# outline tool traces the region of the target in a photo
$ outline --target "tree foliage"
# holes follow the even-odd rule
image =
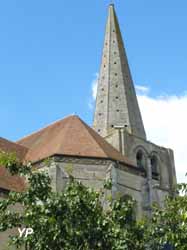
[[[135,202],[130,198],[124,201],[120,198],[114,201],[107,201],[107,209],[103,207],[103,193],[95,191],[82,185],[70,177],[70,180],[64,191],[59,193],[52,191],[49,177],[46,173],[38,171],[32,169],[30,164],[24,165],[18,161],[14,155],[3,153],[0,156],[0,165],[4,166],[9,170],[11,174],[23,176],[27,179],[28,186],[24,192],[10,192],[7,199],[0,201],[0,233],[8,229],[22,227],[34,229],[34,233],[27,237],[20,237],[19,234],[10,237],[10,243],[18,247],[25,245],[27,249],[38,250],[123,250],[141,250],[145,249],[162,250],[165,245],[175,246],[175,249],[187,250],[187,186],[184,184],[179,187],[183,192],[182,196],[168,197],[164,208],[153,207],[153,217],[151,222],[146,220],[139,222],[134,219],[134,210]],[[10,206],[20,203],[24,208],[22,212],[14,211],[10,210]],[[106,184],[104,188],[109,188],[110,185]]]
[[[108,209],[103,209],[102,200],[102,192],[98,192],[86,187],[70,178],[70,182],[62,193],[58,193],[52,192],[50,182],[49,176],[43,172],[35,171],[31,170],[31,165],[27,165],[23,166],[13,155],[2,154],[0,158],[0,164],[6,166],[9,170],[11,174],[24,175],[27,179],[28,185],[27,189],[23,192],[18,193],[14,192],[10,192],[7,199],[0,202],[0,231],[5,231],[8,229],[22,227],[34,229],[34,233],[25,238],[18,235],[11,237],[10,243],[18,247],[26,244],[28,249],[41,250],[58,250],[62,249],[67,250],[98,250],[105,249],[109,250],[136,249],[141,249],[141,243],[142,233],[133,216],[133,210],[134,202],[131,198],[124,203],[118,199],[114,202],[108,202]],[[10,205],[14,205],[20,203],[25,209],[21,212],[9,211]]]
[[[183,184],[178,185],[178,195],[174,196],[168,196],[165,201],[165,204],[163,208],[159,208],[158,206],[155,206],[153,212],[153,216],[148,228],[147,235],[147,240],[149,249],[162,250],[164,246],[168,246],[168,249],[187,250],[187,184],[183,183]]]

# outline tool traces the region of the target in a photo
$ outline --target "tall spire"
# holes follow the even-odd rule
[[[115,127],[124,127],[131,133],[142,138],[146,139],[146,136],[143,123],[140,112],[134,86],[133,83],[123,42],[117,18],[115,12],[114,8],[114,4],[110,4],[109,9],[109,13],[107,22],[102,59],[98,84],[94,122],[93,127],[99,134],[103,136],[107,136],[110,130]]]

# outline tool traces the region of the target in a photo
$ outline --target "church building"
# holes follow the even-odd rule
[[[113,4],[110,4],[105,34],[103,51],[99,76],[93,126],[92,128],[89,126],[76,115],[71,115],[31,134],[15,142],[0,138],[0,150],[7,152],[16,152],[17,156],[24,161],[31,161],[36,166],[49,172],[52,182],[53,191],[62,191],[68,180],[69,174],[73,175],[76,180],[80,181],[84,184],[97,190],[103,189],[103,185],[106,180],[111,180],[112,184],[111,194],[113,198],[121,196],[124,197],[131,195],[136,201],[137,216],[140,217],[149,214],[152,203],[156,202],[162,206],[165,196],[172,192],[176,184],[176,176],[173,152],[172,150],[155,144],[147,140],[146,133],[141,115],[135,90],[119,25]],[[25,182],[19,177],[15,176],[13,177],[8,174],[5,168],[0,167],[0,197],[5,197],[10,190],[21,191],[25,189]],[[50,157],[54,160],[50,167],[46,167],[44,160]]]

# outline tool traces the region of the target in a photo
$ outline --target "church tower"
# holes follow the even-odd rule
[[[172,150],[155,144],[147,140],[134,86],[123,41],[119,25],[113,4],[110,4],[106,28],[102,58],[97,91],[96,103],[93,126],[96,132],[99,134],[123,155],[128,158],[139,171],[145,171],[145,179],[139,182],[139,177],[135,176],[130,180],[130,175],[128,174],[120,184],[120,187],[117,183],[116,190],[120,190],[123,185],[126,186],[129,181],[129,189],[124,189],[134,197],[141,201],[143,211],[147,206],[144,204],[149,204],[155,201],[161,204],[166,194],[171,191],[176,184],[176,176],[173,152]],[[130,188],[139,190],[139,193],[134,194]],[[116,180],[121,178],[122,173],[115,175]]]
[[[135,91],[126,53],[124,46],[120,29],[115,11],[113,3],[109,7],[109,11],[104,42],[104,46],[103,50],[102,61],[99,76],[97,94],[93,128],[102,136],[105,137],[109,134],[112,129],[119,128],[124,128],[130,133],[146,140],[146,136],[142,119]]]

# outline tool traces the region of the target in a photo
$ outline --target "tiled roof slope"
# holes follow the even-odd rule
[[[20,176],[13,176],[2,166],[0,166],[0,188],[2,188],[8,190],[16,191],[20,191],[24,190],[25,186],[24,179],[19,177]],[[0,137],[0,151],[2,151],[10,153],[16,153],[18,159],[23,160],[23,159],[26,154],[28,150],[27,148],[18,144],[12,142]]]
[[[59,154],[62,155],[78,156],[83,157],[95,157],[113,159],[127,164],[132,166],[131,162],[107,142],[91,128],[78,117],[73,115],[66,118],[56,122],[18,141],[17,143],[30,149],[26,155],[25,160],[28,160],[34,162],[38,161],[50,156]]]

